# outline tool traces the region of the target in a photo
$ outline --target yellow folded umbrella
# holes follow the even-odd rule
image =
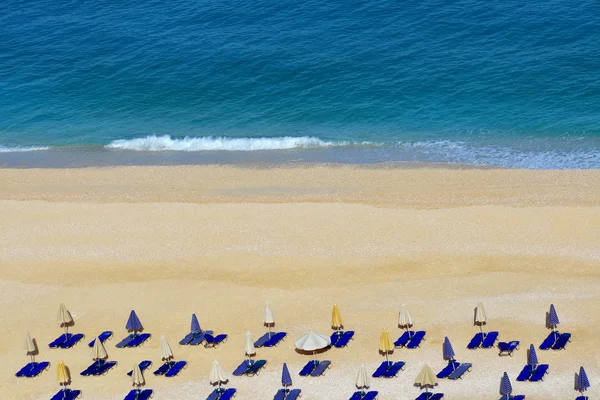
[[[394,350],[394,345],[388,332],[385,328],[381,334],[379,346],[379,350],[386,355],[386,360],[388,360],[388,354]]]
[[[343,328],[343,322],[341,314],[336,304],[333,306],[332,315],[332,322],[331,324],[334,329],[339,329]]]
[[[69,383],[70,379],[68,370],[65,365],[63,361],[58,362],[57,373],[57,378],[60,385],[64,385],[65,386]]]

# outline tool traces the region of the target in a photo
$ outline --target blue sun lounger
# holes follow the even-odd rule
[[[236,392],[236,389],[231,388],[226,390],[225,390],[218,399],[219,400],[229,400],[233,398]]]
[[[339,340],[340,340],[343,335],[343,332],[341,331],[336,331],[332,333],[330,337],[331,341],[330,346],[334,346],[337,342]]]
[[[196,335],[200,335],[202,333],[194,333],[190,332],[182,339],[179,342],[180,345],[187,345],[193,340]]]
[[[83,371],[79,375],[86,376],[97,376],[101,375],[105,373],[118,363],[115,361],[110,361],[100,360],[96,361]]]
[[[84,338],[84,334],[73,334],[67,341],[63,342],[60,346],[60,348],[67,349],[72,347],[76,344],[82,339]]]
[[[388,370],[392,367],[394,363],[391,361],[383,361],[380,365],[372,375],[372,377],[376,378],[383,377]]]
[[[468,349],[476,349],[480,347],[483,341],[483,335],[480,331],[479,333],[475,334],[467,346]]]
[[[72,333],[64,333],[66,334],[62,334],[53,341],[47,345],[51,348],[57,348],[59,347],[74,335],[70,334]]]
[[[171,367],[175,365],[175,362],[173,361],[168,361],[164,363],[157,369],[157,370],[152,373],[155,375],[163,375],[167,373]]]
[[[112,337],[113,333],[112,331],[104,331],[98,336],[100,339],[101,343],[103,343],[107,340]],[[96,339],[95,337],[88,345],[89,347],[93,347],[93,346]]]
[[[178,361],[163,375],[166,377],[172,377],[177,376],[182,369],[186,367],[187,363],[186,361]]]
[[[81,390],[74,390],[66,388],[64,388],[55,394],[50,400],[75,400],[81,394]]]
[[[273,400],[295,400],[299,398],[301,393],[301,389],[291,389],[293,390],[285,389],[280,389],[275,395]]]
[[[405,347],[411,349],[413,349],[419,347],[422,341],[425,337],[426,333],[425,331],[416,331],[414,335],[406,345]]]
[[[589,396],[579,396],[574,400],[589,400]]]
[[[50,366],[50,362],[30,362],[15,374],[17,378],[18,377],[26,377],[30,378],[35,377]]]
[[[517,395],[516,396],[512,396],[511,395],[510,400],[525,400],[526,396],[524,395]],[[506,400],[506,396],[503,396],[503,397],[498,400]]]
[[[205,334],[204,338],[205,342],[205,347],[210,347],[217,348],[222,342],[226,341],[227,337],[227,334],[220,334],[216,336],[214,336],[210,334]]]
[[[245,360],[233,371],[233,375],[235,376],[239,376],[243,375],[247,371],[251,364],[251,361],[249,360]]]
[[[494,331],[492,332],[488,332],[488,333],[484,335],[484,337],[483,341],[481,345],[482,348],[490,348],[494,347],[495,344],[499,335],[499,332]]]
[[[566,345],[570,341],[571,335],[570,333],[562,333],[558,338],[552,347],[553,350],[560,350],[565,349]]]
[[[127,347],[130,342],[136,337],[132,334],[130,335],[129,335],[123,339],[118,343],[115,346],[118,348],[123,348]]]
[[[455,361],[450,361],[447,366],[442,369],[436,376],[436,377],[441,379],[446,378],[457,369],[460,365],[460,363]]]
[[[142,390],[136,389],[132,389],[127,395],[124,399],[125,400],[145,400],[150,399],[153,393],[153,390],[149,389]]]
[[[337,348],[342,348],[347,346],[350,341],[353,337],[355,332],[353,331],[347,331],[343,333],[343,334],[336,342],[334,346]]]
[[[314,369],[310,374],[311,376],[315,377],[322,376],[324,375],[326,370],[330,367],[331,361],[325,360],[326,361],[321,361]]]
[[[499,342],[498,345],[499,351],[499,355],[502,355],[503,353],[507,353],[510,357],[512,354],[516,349],[517,351],[520,343],[519,341],[511,341],[509,342]]]
[[[309,376],[318,365],[320,363],[316,360],[311,360],[303,367],[299,373],[300,376]]]
[[[137,347],[141,345],[148,339],[152,336],[148,333],[142,333],[137,336],[132,340],[128,342],[127,347]]]
[[[143,372],[151,366],[152,362],[149,360],[145,360],[141,362],[140,361],[139,366],[140,370]],[[133,372],[132,370],[127,373],[128,376],[132,376]]]
[[[450,379],[455,380],[460,378],[461,380],[465,373],[471,369],[472,365],[471,363],[462,363],[447,377]]]
[[[404,368],[405,364],[405,362],[401,361],[399,361],[395,363],[385,372],[384,377],[387,378],[392,378],[397,376],[400,371]]]
[[[266,365],[267,361],[265,360],[258,360],[253,362],[245,372],[244,374],[248,376],[253,376],[259,374],[260,370]]]
[[[256,348],[260,348],[271,338],[276,334],[267,332],[259,338],[254,344],[255,349]]]
[[[443,398],[445,394],[441,393],[436,393],[436,394],[424,392],[414,400],[439,400]]]
[[[534,382],[542,381],[544,377],[548,372],[549,366],[548,364],[542,364],[537,366],[537,367],[533,373],[529,378],[529,381]]]
[[[526,365],[519,374],[516,379],[516,380],[521,382],[529,380],[529,379],[533,372],[533,369],[530,365]]]
[[[271,347],[275,346],[282,340],[286,337],[287,333],[285,332],[277,332],[279,333],[272,334],[270,339],[269,339],[262,345],[265,347]]]
[[[416,333],[413,331],[405,331],[394,343],[395,348],[396,347],[402,347],[406,345],[414,335]]]
[[[559,336],[557,332],[551,332],[538,348],[542,350],[547,350],[551,348],[555,343],[557,341],[558,337]]]

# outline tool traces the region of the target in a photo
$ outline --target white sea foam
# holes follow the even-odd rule
[[[44,147],[40,146],[36,147],[10,147],[0,146],[0,153],[21,152],[27,152],[44,150],[48,150],[50,148],[48,147]]]
[[[349,142],[337,142],[327,141],[314,137],[276,137],[270,138],[266,137],[254,138],[202,137],[187,137],[180,139],[173,138],[167,135],[161,136],[152,135],[142,138],[116,140],[105,146],[108,148],[141,151],[245,151],[268,150],[279,150],[299,148],[316,148],[323,147],[342,146],[350,144]]]

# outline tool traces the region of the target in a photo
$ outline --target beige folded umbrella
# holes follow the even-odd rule
[[[343,328],[343,320],[341,314],[337,305],[333,305],[332,316],[332,320],[331,325],[334,329],[338,330]]]
[[[65,365],[63,361],[58,362],[57,373],[57,377],[59,384],[60,385],[62,385],[67,386],[70,381],[69,371],[68,370]]]
[[[108,357],[106,350],[99,337],[98,336],[94,342],[94,343],[91,356],[93,360],[98,360],[103,359]]]
[[[25,346],[26,354],[30,356],[31,358],[31,362],[34,362],[36,350],[37,350],[35,344],[32,339],[29,332],[27,331],[26,330],[25,341]]]
[[[264,312],[264,316],[263,323],[268,327],[269,337],[270,338],[271,329],[272,325],[273,327],[275,322],[274,317],[270,302],[267,300],[265,304]]]
[[[384,328],[381,335],[379,344],[379,348],[380,352],[384,353],[386,357],[386,361],[389,361],[388,356],[388,354],[394,350],[394,345],[392,341],[388,331]]]
[[[135,362],[133,367],[132,374],[132,380],[133,386],[137,386],[138,388],[145,384],[145,380],[142,372],[137,362]]]
[[[364,363],[362,363],[357,376],[356,387],[359,389],[365,389],[369,387],[370,385],[369,379]]]
[[[169,361],[169,359],[173,358],[173,354],[169,344],[164,335],[161,335],[160,339],[160,343],[161,359],[166,360],[164,361]]]
[[[64,304],[64,303],[61,302],[60,304],[58,313],[57,318],[57,323],[62,327],[64,327],[65,331],[65,333],[68,333],[68,326],[74,323],[73,319],[70,313]]]
[[[399,317],[399,327],[405,327],[407,331],[408,331],[410,327],[414,324],[414,321],[411,315],[406,308],[402,308],[400,312]]]
[[[426,364],[422,369],[415,380],[415,384],[419,386],[421,389],[426,388],[426,392],[429,387],[433,388],[438,383],[437,378],[429,366]]]
[[[250,359],[252,355],[256,355],[256,352],[250,331],[247,331],[245,335],[245,353],[249,358]]]
[[[478,302],[475,311],[475,324],[480,326],[481,332],[482,334],[483,332],[483,327],[487,322],[487,317],[485,309],[482,302]]]
[[[209,374],[209,380],[211,384],[218,384],[220,388],[221,384],[221,383],[225,383],[229,380],[225,372],[217,360],[214,360]]]

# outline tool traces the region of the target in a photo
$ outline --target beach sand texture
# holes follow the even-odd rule
[[[371,390],[378,390],[380,399],[415,399],[420,392],[412,383],[425,362],[437,373],[444,365],[442,343],[445,335],[451,339],[458,360],[473,363],[473,369],[460,381],[441,380],[437,389],[449,399],[498,399],[502,372],[509,372],[515,394],[526,394],[530,400],[575,398],[574,375],[583,364],[593,385],[588,392],[593,399],[600,395],[600,196],[600,171],[553,171],[420,169],[323,165],[284,167],[234,167],[216,166],[0,170],[0,298],[3,322],[0,328],[0,399],[47,399],[58,390],[55,367],[62,359],[71,370],[74,389],[82,389],[85,399],[122,399],[132,386],[127,373],[135,361],[152,360],[154,369],[160,364],[159,335],[168,338],[176,358],[190,363],[179,376],[171,379],[146,373],[147,388],[155,389],[155,399],[204,399],[212,389],[207,380],[211,362],[217,358],[230,376],[230,386],[238,389],[237,399],[271,399],[280,386],[282,362],[288,362],[295,387],[302,388],[304,400],[349,399],[361,362],[371,374],[384,357],[377,353],[381,330],[387,327],[395,340],[403,331],[397,327],[399,307],[407,306],[415,320],[415,328],[428,331],[420,350],[396,349],[390,359],[406,361],[406,370],[391,380],[371,379]],[[294,352],[294,341],[310,329],[329,334],[332,304],[338,304],[347,328],[357,332],[349,348],[329,350],[318,357],[332,361],[332,368],[321,378],[300,378],[297,372],[311,357]],[[561,321],[560,330],[573,333],[573,340],[564,351],[538,351],[539,362],[550,364],[550,372],[542,383],[517,383],[515,378],[525,363],[530,342],[538,346],[549,331],[543,326],[550,303],[555,303]],[[256,340],[266,329],[261,325],[265,300],[272,302],[277,330],[289,332],[287,340],[275,348],[257,350],[257,359],[269,360],[265,370],[257,377],[231,377],[231,373],[244,357],[244,333],[249,329]],[[521,348],[511,357],[498,357],[497,349],[469,351],[465,346],[478,329],[473,324],[473,310],[479,300],[485,304],[489,320],[486,329],[500,331],[500,340],[521,340]],[[113,330],[116,336],[105,344],[110,358],[119,365],[103,377],[82,377],[78,374],[91,363],[89,341],[104,330]],[[195,311],[203,327],[230,334],[228,342],[215,350],[176,344],[189,330],[190,318]],[[86,339],[71,350],[50,350],[46,345],[62,332],[54,320],[61,300],[76,318],[72,332],[86,333]],[[35,379],[16,378],[13,374],[29,361],[22,347],[26,328],[41,348],[38,360],[52,362],[51,369]],[[125,335],[126,318],[133,307],[152,338],[142,348],[118,349],[113,346]]]

